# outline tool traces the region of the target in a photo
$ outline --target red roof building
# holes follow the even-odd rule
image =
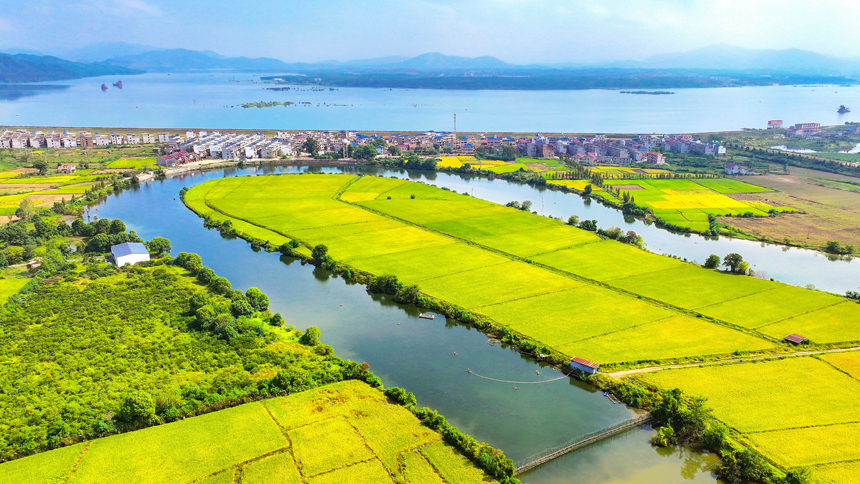
[[[597,372],[599,367],[599,364],[577,357],[573,357],[570,364],[571,368],[579,370],[586,373],[593,374]]]
[[[806,341],[807,341],[807,338],[803,336],[795,334],[790,334],[784,338],[784,342],[785,341],[795,344],[801,344]]]

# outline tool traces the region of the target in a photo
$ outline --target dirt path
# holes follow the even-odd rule
[[[674,368],[686,368],[693,367],[710,366],[728,363],[738,363],[761,360],[789,357],[795,357],[829,353],[843,352],[860,350],[860,346],[854,347],[830,349],[803,351],[790,353],[763,355],[706,362],[691,363],[640,368],[609,373],[605,373],[606,376],[617,379],[639,374]]]

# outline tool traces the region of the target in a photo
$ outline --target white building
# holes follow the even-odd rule
[[[138,135],[131,133],[127,133],[126,136],[126,140],[127,144],[134,145],[140,144],[140,138]]]
[[[98,146],[106,146],[110,144],[110,137],[107,135],[96,134],[94,138],[95,145]]]
[[[111,134],[110,132],[110,143],[114,145],[122,145],[124,140],[122,135],[118,134],[112,132]]]
[[[161,143],[165,143],[169,142],[170,136],[171,135],[167,132],[163,132],[158,134],[158,142]]]
[[[149,133],[142,133],[141,135],[141,139],[142,143],[147,144],[151,144],[155,143],[155,136]]]
[[[117,266],[122,266],[128,264],[136,264],[140,262],[149,261],[150,257],[149,253],[143,243],[137,242],[131,242],[115,245],[111,247],[111,253]]]

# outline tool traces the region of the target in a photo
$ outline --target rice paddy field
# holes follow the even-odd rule
[[[621,201],[611,193],[598,186],[593,184],[588,180],[548,180],[548,183],[556,185],[563,186],[579,191],[583,191],[587,185],[592,185],[592,196],[600,197],[615,203],[621,203]]]
[[[213,180],[195,187],[186,194],[186,203],[197,211],[239,223],[242,219],[257,224],[258,238],[295,237],[309,247],[325,243],[332,258],[373,274],[396,274],[403,283],[420,285],[422,292],[473,311],[571,356],[580,356],[604,364],[635,366],[643,362],[762,350],[782,345],[781,338],[790,333],[805,334],[816,342],[841,342],[859,340],[854,322],[860,315],[860,306],[839,297],[744,276],[727,275],[599,237],[557,221],[419,183],[380,177],[341,175],[276,175]]]
[[[832,483],[852,482],[856,478],[860,449],[856,444],[860,436],[860,425],[856,418],[856,402],[860,394],[860,384],[856,373],[860,365],[860,353],[854,351],[805,357],[694,368],[663,370],[640,377],[647,382],[666,388],[679,388],[688,394],[706,397],[716,417],[742,434],[746,441],[784,469],[807,466],[813,470],[815,478]]]
[[[487,170],[504,166],[506,162],[502,161],[490,160],[479,160],[473,156],[442,156],[437,164],[437,167],[448,168],[459,168],[468,163],[473,168]]]
[[[455,450],[443,442],[440,435],[423,425],[405,408],[389,403],[383,394],[361,382],[347,381],[288,396],[251,403],[172,423],[75,445],[0,464],[0,483],[126,483],[143,484],[167,482],[245,483],[280,482],[292,483],[389,482],[423,483],[428,482],[495,482]],[[184,451],[191,447],[195,448],[193,455]]]
[[[146,157],[144,158],[122,158],[111,162],[106,165],[106,168],[115,169],[137,169],[145,167],[155,167],[156,163],[156,157]]]
[[[637,204],[651,208],[656,216],[675,225],[686,227],[699,231],[709,230],[708,213],[720,216],[750,213],[756,216],[766,217],[770,209],[775,209],[781,212],[795,210],[789,207],[775,207],[762,202],[749,202],[728,197],[727,194],[767,192],[766,189],[735,180],[727,179],[652,179],[648,180],[625,180],[617,182],[605,182],[607,186],[622,186],[621,190],[628,191],[634,197]]]

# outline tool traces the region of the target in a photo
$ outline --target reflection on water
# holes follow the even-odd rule
[[[50,93],[68,89],[69,86],[59,85],[45,85],[23,84],[0,84],[0,100],[5,101],[13,101],[42,94]]]
[[[649,426],[643,426],[563,456],[520,476],[521,480],[530,484],[641,484],[650,483],[669,484],[722,482],[716,480],[712,472],[719,459],[717,455],[698,452],[684,447],[656,448],[650,445],[650,436],[654,433]]]

